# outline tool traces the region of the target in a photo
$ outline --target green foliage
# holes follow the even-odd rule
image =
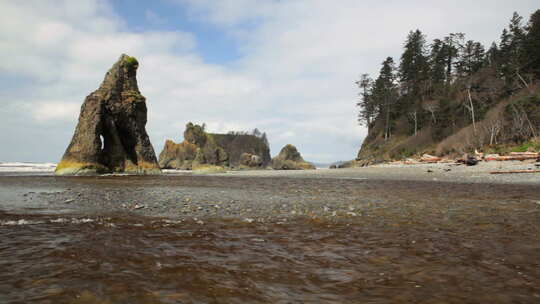
[[[540,10],[538,10],[531,15],[529,22],[526,28],[527,34],[524,40],[524,45],[523,49],[526,66],[525,67],[525,71],[533,73],[538,77],[540,77],[540,14]]]
[[[483,67],[485,63],[485,49],[483,45],[479,42],[475,42],[469,39],[463,47],[461,53],[460,60],[456,63],[458,75],[462,77],[468,77],[479,71]]]
[[[401,57],[399,68],[400,81],[404,90],[404,94],[416,97],[420,97],[422,90],[422,83],[427,80],[429,71],[428,60],[425,48],[425,37],[419,29],[415,31],[411,31],[408,36],[405,44],[404,51]]]
[[[508,152],[508,147],[505,145],[500,144],[496,145],[493,145],[488,147],[484,149],[484,152],[487,154],[504,154]]]
[[[127,56],[126,60],[125,58],[126,63],[130,66],[138,66],[139,63],[138,62],[136,58],[135,57]]]
[[[521,145],[520,145],[510,150],[513,152],[521,152],[536,151],[540,151],[540,141],[531,141],[533,140],[522,143]]]
[[[420,30],[411,31],[407,36],[400,59],[398,72],[391,57],[387,58],[382,64],[378,77],[373,80],[367,74],[363,74],[357,83],[359,90],[359,123],[368,126],[369,132],[365,146],[377,153],[383,153],[391,136],[416,135],[420,130],[430,127],[433,141],[440,141],[473,123],[473,114],[476,126],[502,100],[527,87],[531,90],[533,81],[532,74],[540,75],[540,9],[531,16],[527,26],[523,26],[522,17],[514,13],[507,27],[503,30],[499,43],[493,43],[488,50],[480,43],[473,40],[466,40],[464,33],[451,33],[441,39],[435,39],[430,45],[426,45],[426,38]],[[507,133],[513,134],[512,142],[522,142],[540,133],[540,99],[536,96],[531,96],[511,103],[504,110],[504,120],[506,124],[500,132],[505,134],[504,140],[508,139]],[[380,152],[373,149],[374,140],[382,147]],[[480,125],[475,132],[489,132],[482,129],[490,126]],[[405,154],[409,151],[398,151]]]
[[[208,138],[207,134],[204,129],[204,124],[203,126],[194,124],[190,122],[186,125],[186,129],[184,132],[184,139],[188,142],[196,145],[200,147],[203,147],[206,143]]]
[[[532,139],[521,143],[517,145],[513,144],[499,144],[490,146],[485,148],[484,152],[488,154],[500,154],[502,155],[507,154],[510,152],[540,152],[540,139]]]
[[[446,59],[444,42],[439,39],[435,39],[431,45],[430,54],[428,58],[428,63],[430,67],[430,80],[432,84],[432,90],[437,90],[443,87],[446,80]]]
[[[393,156],[394,158],[399,159],[408,158],[416,154],[417,153],[416,149],[412,148],[402,148]]]
[[[362,74],[360,80],[356,82],[357,85],[361,91],[359,94],[360,98],[356,105],[361,108],[358,117],[358,121],[360,125],[364,125],[370,128],[373,120],[376,115],[378,106],[373,98],[372,94],[373,84],[373,80],[369,76],[369,74]]]

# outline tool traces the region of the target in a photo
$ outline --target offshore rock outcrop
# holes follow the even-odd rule
[[[272,168],[275,170],[302,170],[315,169],[314,165],[305,161],[294,145],[289,144],[284,146],[280,152],[279,155],[272,159]]]
[[[87,96],[82,106],[77,127],[71,141],[55,171],[56,175],[75,175],[113,173],[157,174],[161,172],[151,143],[145,128],[147,120],[147,109],[144,96],[139,92],[136,77],[138,63],[136,59],[127,55],[123,54],[108,72],[99,88]]]
[[[178,169],[187,170],[196,169],[202,166],[214,166],[236,168],[265,168],[271,161],[268,144],[264,137],[245,134],[218,134],[205,132],[204,127],[189,122],[186,126],[184,133],[184,141],[177,144],[171,140],[167,140],[163,149],[159,156],[159,164],[162,169]]]

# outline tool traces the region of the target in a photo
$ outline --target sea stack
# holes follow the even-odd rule
[[[310,163],[305,161],[300,154],[295,146],[290,144],[283,147],[278,156],[272,159],[272,168],[275,170],[302,170],[315,169],[314,165]]]
[[[145,128],[147,120],[147,109],[144,96],[139,91],[136,78],[136,73],[138,66],[138,61],[133,57],[123,54],[107,73],[104,80],[98,89],[87,96],[82,106],[77,126],[71,142],[56,169],[55,174],[60,175],[79,175],[113,173],[148,174],[156,174],[161,173],[155,153]]]
[[[184,133],[184,141],[177,144],[171,140],[166,141],[164,148],[159,157],[159,163],[162,169],[172,169],[195,170],[200,167],[213,166],[226,168],[245,169],[264,169],[271,162],[269,146],[265,134],[259,134],[259,131],[252,134],[233,132],[227,134],[209,133],[205,131],[205,127],[190,122],[186,126]]]

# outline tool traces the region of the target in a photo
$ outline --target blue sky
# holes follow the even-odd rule
[[[375,76],[385,56],[399,57],[408,30],[421,29],[429,40],[442,37],[452,32],[465,32],[468,39],[478,40],[488,45],[499,37],[515,10],[526,18],[539,7],[537,0],[502,1],[427,1],[301,0],[289,1],[267,0],[166,0],[144,1],[112,0],[0,0],[0,86],[0,161],[22,161],[55,162],[60,159],[73,134],[81,105],[87,95],[98,88],[106,72],[123,52],[136,57],[140,63],[138,78],[140,91],[147,98],[148,116],[147,130],[158,155],[166,139],[181,140],[186,122],[206,123],[210,132],[257,129],[266,132],[274,155],[286,144],[295,144],[307,160],[320,162],[354,159],[368,130],[356,124],[357,89],[354,83],[363,72]]]
[[[186,6],[167,0],[141,1],[136,2],[129,0],[112,0],[111,4],[115,12],[125,21],[128,30],[142,32],[150,30],[159,31],[184,31],[194,33],[197,41],[196,48],[196,52],[202,56],[207,63],[228,64],[240,58],[240,53],[237,47],[237,43],[232,36],[224,34],[217,26],[205,22]]]

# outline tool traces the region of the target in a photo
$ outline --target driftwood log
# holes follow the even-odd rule
[[[540,173],[540,170],[513,170],[509,171],[495,171],[489,173],[491,174],[513,174],[530,173]]]
[[[519,161],[530,160],[535,160],[539,158],[540,158],[540,153],[530,152],[511,152],[510,155],[505,156],[501,156],[497,154],[494,154],[486,155],[484,159],[486,161],[504,161],[515,160]]]

